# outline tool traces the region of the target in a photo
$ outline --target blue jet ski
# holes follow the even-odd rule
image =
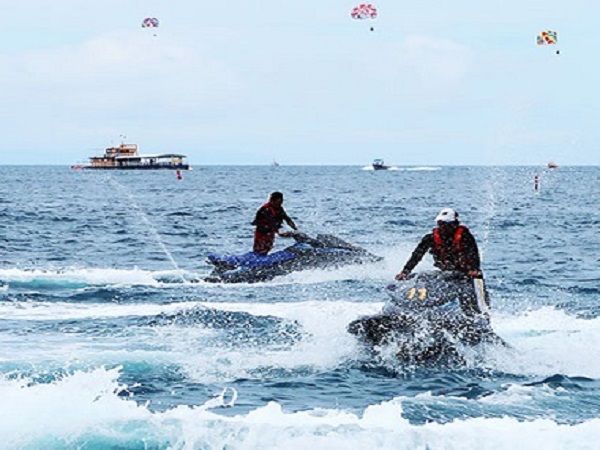
[[[360,247],[328,234],[319,234],[314,238],[300,232],[296,232],[291,234],[295,241],[293,245],[282,250],[266,255],[262,255],[252,252],[239,255],[230,255],[208,254],[208,262],[214,266],[214,270],[204,281],[215,282],[234,283],[243,282],[250,283],[270,280],[277,276],[285,275],[295,271],[318,268],[326,268],[373,262],[382,260],[383,258],[372,254]]]
[[[483,279],[475,279],[458,272],[447,272],[434,271],[410,275],[407,279],[388,286],[386,290],[390,297],[380,313],[372,316],[361,317],[348,325],[348,332],[357,336],[369,349],[375,350],[382,345],[397,345],[397,357],[405,363],[426,364],[437,364],[441,362],[461,362],[459,346],[474,346],[484,343],[507,345],[491,328],[489,320],[489,302]]]

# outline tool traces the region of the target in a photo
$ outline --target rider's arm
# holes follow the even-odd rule
[[[286,221],[289,226],[294,230],[298,230],[298,228],[294,221],[290,218],[288,217]]]
[[[293,230],[297,230],[298,229],[295,223],[287,214],[283,208],[281,209],[282,213],[282,216],[285,221]]]
[[[481,274],[480,262],[480,258],[477,244],[475,239],[473,235],[469,232],[463,234],[463,244],[468,257],[468,261],[472,262],[471,263],[468,271],[476,271]]]
[[[429,251],[433,244],[433,235],[434,234],[430,233],[425,235],[420,242],[413,252],[411,256],[400,273],[406,275],[410,274],[411,272],[421,260],[425,254]]]

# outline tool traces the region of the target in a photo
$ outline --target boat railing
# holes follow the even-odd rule
[[[157,166],[161,167],[165,166],[172,167],[176,167],[185,166],[186,164],[183,160],[175,161],[146,160],[138,161],[131,161],[123,160],[118,163],[119,166],[152,166],[156,167]]]

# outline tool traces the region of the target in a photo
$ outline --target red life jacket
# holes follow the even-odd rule
[[[269,209],[274,219],[275,218],[277,217],[277,211],[273,205],[270,203],[268,202],[264,204],[261,207]]]
[[[459,225],[454,234],[450,249],[445,245],[439,228],[433,229],[433,242],[432,251],[434,258],[434,264],[442,270],[456,270],[466,272],[472,269],[472,262],[467,253],[462,241],[462,235],[468,228],[463,225]]]
[[[274,225],[276,227],[281,226],[282,219],[279,216],[277,209],[271,204],[268,202],[264,204],[259,210],[264,208],[268,209],[271,215],[272,221],[265,217],[260,217],[258,221],[254,221],[252,225],[256,225],[258,230],[260,230],[259,233],[263,233],[267,230],[270,230],[268,233],[273,233],[278,230],[271,230]]]

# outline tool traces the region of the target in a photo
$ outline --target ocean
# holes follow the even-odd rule
[[[172,171],[79,171],[57,166],[0,166],[0,449],[516,449],[542,446],[546,449],[600,449],[600,169],[596,167],[416,167],[374,172],[354,166],[218,166],[196,167],[179,182]],[[384,291],[443,207],[453,207],[478,240],[492,303],[492,327],[512,348],[492,348],[464,355],[466,365],[438,367],[403,366],[390,354],[373,361],[345,329],[357,317],[379,311],[387,299]],[[240,253],[251,250],[254,212],[274,189],[284,192],[286,210],[306,234],[331,233],[385,258],[382,262],[336,269],[302,271],[257,284],[218,284],[194,281],[210,274],[206,257],[209,252]],[[534,174],[540,174],[540,191],[533,192]],[[433,268],[428,256],[416,270]],[[291,243],[279,237],[277,250]]]

